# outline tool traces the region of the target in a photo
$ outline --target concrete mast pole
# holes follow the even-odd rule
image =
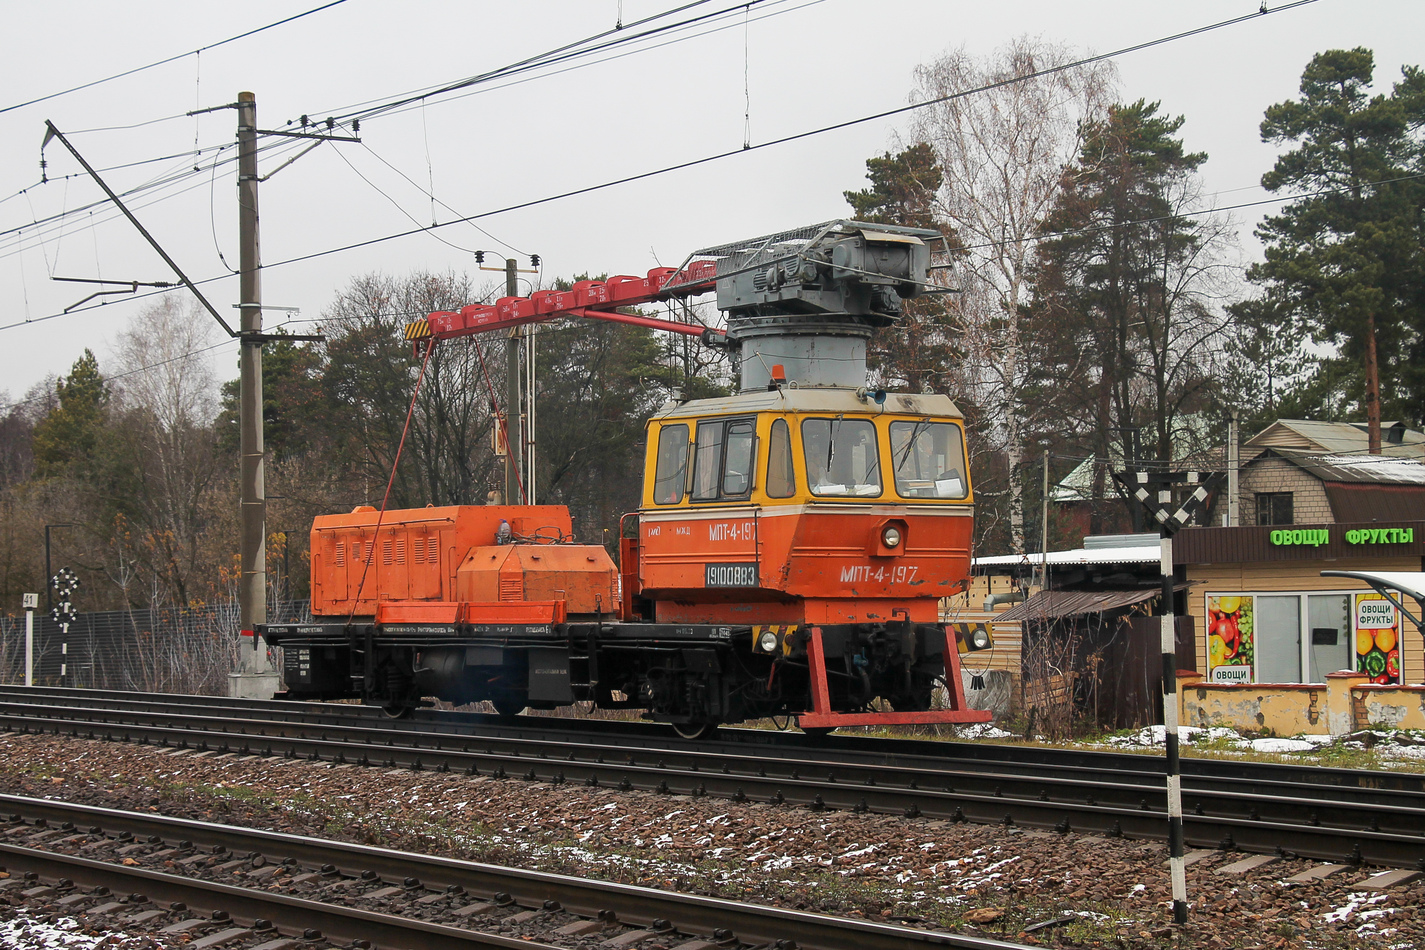
[[[238,98],[238,180],[240,251],[240,556],[239,608],[241,637],[238,670],[230,676],[229,695],[235,698],[270,698],[276,690],[279,680],[269,661],[265,642],[254,629],[266,620],[265,519],[265,495],[262,378],[262,329],[256,114],[255,94],[241,91]]]
[[[521,457],[524,450],[521,422],[522,408],[520,380],[521,371],[520,348],[520,328],[510,329],[506,340],[507,406],[507,446],[505,477],[505,505],[521,504],[521,495],[519,473]],[[511,258],[505,260],[506,296],[518,296],[517,261]]]

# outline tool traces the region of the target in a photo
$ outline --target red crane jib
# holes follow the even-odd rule
[[[681,270],[666,267],[651,269],[645,277],[615,276],[603,281],[587,280],[577,282],[568,290],[540,290],[527,297],[501,297],[492,305],[475,304],[464,307],[459,312],[443,311],[431,313],[426,320],[430,332],[420,333],[420,323],[407,327],[407,338],[415,341],[426,336],[442,340],[551,320],[566,316],[576,316],[630,324],[698,336],[707,332],[704,326],[616,312],[620,308],[709,292],[715,288],[716,261],[696,261]],[[676,287],[665,290],[677,277]]]

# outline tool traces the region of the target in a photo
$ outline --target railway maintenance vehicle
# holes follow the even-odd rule
[[[693,739],[726,722],[793,716],[804,732],[825,732],[839,726],[983,722],[990,713],[968,708],[960,674],[959,652],[989,645],[986,629],[958,630],[940,619],[939,601],[961,590],[969,574],[973,500],[962,415],[946,394],[880,392],[867,387],[866,342],[903,318],[902,302],[940,289],[928,281],[938,231],[840,220],[697,251],[678,266],[435,313],[405,329],[418,353],[459,338],[573,316],[651,326],[731,348],[741,375],[737,393],[723,397],[670,401],[648,420],[642,504],[623,518],[617,565],[602,545],[573,543],[569,511],[554,505],[476,504],[382,511],[370,506],[316,518],[311,531],[311,623],[264,624],[260,633],[282,649],[287,699],[359,699],[400,716],[432,696],[455,704],[488,701],[501,715],[587,703],[601,709],[635,709]],[[726,329],[626,312],[641,305],[709,294],[726,316]]]

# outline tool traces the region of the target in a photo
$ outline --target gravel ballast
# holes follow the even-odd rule
[[[1425,884],[1420,879],[1381,891],[1359,888],[1378,869],[1344,868],[1322,879],[1297,883],[1287,880],[1322,864],[1289,857],[1236,873],[1227,869],[1248,854],[1213,852],[1187,868],[1192,921],[1185,927],[1171,926],[1165,847],[1158,843],[750,803],[482,777],[197,752],[47,736],[0,736],[0,791],[360,842],[385,847],[902,923],[1055,947],[1425,948]]]

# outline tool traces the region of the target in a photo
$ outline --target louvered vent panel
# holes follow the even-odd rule
[[[383,557],[383,564],[389,566],[394,562],[392,541],[388,539],[382,541]]]
[[[438,563],[439,559],[439,541],[438,537],[430,537],[427,542],[428,548],[427,559],[429,563]]]
[[[406,564],[406,540],[402,538],[395,541],[395,560],[397,564]]]
[[[523,581],[521,577],[517,575],[512,577],[506,576],[501,576],[499,597],[500,601],[518,601],[524,599]]]
[[[334,557],[336,566],[345,566],[345,544],[339,541],[335,546],[335,552]]]

